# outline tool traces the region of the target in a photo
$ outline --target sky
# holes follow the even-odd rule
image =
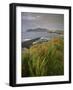
[[[64,15],[62,14],[51,14],[47,13],[49,14],[41,13],[36,13],[26,12],[22,12],[21,15],[21,26],[22,32],[25,32],[29,29],[44,28],[50,30],[64,30]]]

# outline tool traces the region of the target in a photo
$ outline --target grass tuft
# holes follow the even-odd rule
[[[57,75],[55,76],[59,75],[63,75],[64,73],[64,42],[62,38],[55,38],[47,42],[42,42],[41,44],[37,44],[30,47],[30,49],[26,49],[26,50],[22,52],[22,77],[23,77],[27,76],[25,77],[40,76],[52,76]]]

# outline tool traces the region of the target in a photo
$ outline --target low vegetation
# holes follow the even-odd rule
[[[59,75],[63,75],[64,73],[64,43],[63,38],[55,38],[47,42],[43,42],[38,44],[36,44],[32,46],[28,49],[22,51],[22,77],[26,77],[41,76],[52,76],[57,75],[55,76]]]

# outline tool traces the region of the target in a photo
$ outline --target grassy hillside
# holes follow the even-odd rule
[[[47,42],[42,42],[44,43],[34,45],[29,48],[31,49],[26,49],[26,50],[22,52],[22,77],[26,77],[39,76],[52,76],[57,75],[55,76],[59,75],[63,75],[64,73],[64,50],[63,52],[64,48],[64,43],[63,39],[59,38],[55,38]]]

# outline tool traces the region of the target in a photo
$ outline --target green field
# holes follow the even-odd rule
[[[21,72],[22,71],[21,73],[22,77],[29,77],[44,76],[53,76],[64,75],[64,42],[63,38],[54,38],[47,42],[38,43],[34,45],[33,45],[28,49],[23,50],[22,53],[22,65],[21,70],[22,68]]]

